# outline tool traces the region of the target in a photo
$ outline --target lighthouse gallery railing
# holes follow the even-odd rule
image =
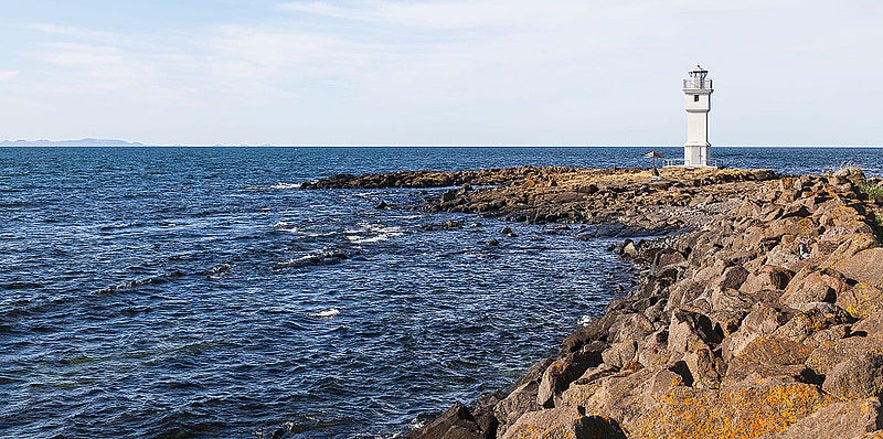
[[[713,83],[711,79],[695,79],[683,79],[683,89],[709,89],[713,88]]]

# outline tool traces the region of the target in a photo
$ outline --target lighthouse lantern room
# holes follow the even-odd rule
[[[689,72],[689,77],[683,81],[683,89],[686,99],[687,123],[687,141],[684,147],[684,166],[690,168],[708,167],[714,162],[710,160],[710,144],[708,140],[708,115],[711,104],[711,95],[713,91],[712,80],[707,77],[709,72],[698,65]]]

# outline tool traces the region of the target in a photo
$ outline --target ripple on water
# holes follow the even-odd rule
[[[339,172],[377,172],[404,169],[484,168],[528,164],[639,166],[646,161],[629,149],[344,149],[171,149],[0,149],[0,185],[6,206],[0,248],[2,267],[0,321],[0,437],[133,437],[281,438],[390,436],[428,418],[427,414],[510,384],[534,361],[552,352],[562,336],[602,311],[607,301],[631,287],[630,268],[605,249],[624,229],[573,226],[568,229],[508,224],[518,237],[500,235],[504,223],[465,215],[426,213],[406,208],[435,193],[404,189],[301,191],[294,184]],[[787,172],[820,169],[842,159],[845,151],[718,148],[716,153],[734,167],[762,163]],[[858,163],[879,167],[879,150],[850,150],[845,154]],[[449,221],[463,224],[464,228],[425,227]],[[392,210],[374,209],[381,200]],[[680,149],[661,149],[674,156]],[[483,244],[493,238],[499,246]]]

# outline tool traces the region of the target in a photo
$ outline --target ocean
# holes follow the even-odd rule
[[[653,149],[675,159],[681,148],[191,148],[141,147],[137,148],[0,148],[0,437],[243,438],[389,437],[406,431],[457,401],[469,403],[482,393],[498,390],[514,382],[533,362],[553,353],[562,337],[602,311],[609,300],[630,290],[636,279],[635,270],[606,249],[621,238],[576,239],[582,228],[513,224],[471,215],[427,213],[420,209],[423,200],[446,189],[300,190],[297,184],[330,175],[430,169],[451,170],[530,165],[649,167],[643,154]],[[794,174],[835,169],[849,162],[874,175],[883,175],[883,149],[785,148],[730,148],[713,148],[712,155],[732,167],[768,168]],[[508,225],[518,235],[510,238],[499,231]],[[394,208],[376,210],[381,201]],[[499,246],[483,244],[493,237]]]

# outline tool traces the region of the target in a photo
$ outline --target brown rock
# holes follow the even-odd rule
[[[476,402],[471,411],[474,419],[480,430],[483,432],[485,439],[492,439],[496,437],[496,432],[500,422],[495,418],[494,409],[496,404],[506,397],[506,393],[496,392],[481,395]]]
[[[581,386],[574,385],[562,394],[556,404],[583,407],[588,414],[596,414],[610,416],[624,422],[638,415],[644,406],[643,402],[650,386],[655,371],[645,368],[631,369],[627,367],[618,373],[601,377],[589,385]]]
[[[692,378],[688,371],[686,375],[689,379],[685,379],[684,375],[678,373],[671,369],[663,369],[653,376],[651,388],[651,396],[655,397],[667,391],[672,387],[690,385],[692,384]]]
[[[683,306],[700,296],[704,291],[705,287],[703,283],[693,279],[688,278],[675,284],[670,288],[670,292],[666,310],[670,311]]]
[[[765,264],[768,265],[783,266],[793,270],[793,267],[801,262],[801,257],[794,249],[789,246],[783,245],[778,245],[768,252],[766,253]]]
[[[660,268],[669,266],[682,264],[686,262],[686,257],[681,253],[677,251],[673,250],[672,251],[664,252],[657,255],[657,260],[656,265]]]
[[[837,296],[837,292],[845,289],[846,285],[845,279],[838,273],[828,270],[823,270],[811,269],[808,267],[801,270],[790,283],[782,296],[780,300],[782,304],[790,305],[808,302],[826,302],[835,303]]]
[[[844,324],[851,321],[851,317],[843,310],[835,305],[825,302],[804,303],[798,306],[801,312],[798,313],[784,325],[773,332],[773,336],[801,343],[803,343],[816,332],[824,331],[834,326]]]
[[[804,369],[804,363],[812,352],[812,348],[803,344],[787,340],[763,337],[759,337],[751,342],[740,354],[732,359],[727,367],[726,376],[729,381],[739,381],[754,373],[763,377],[780,376],[794,376],[795,373],[802,374]]]
[[[498,437],[502,434],[519,418],[525,413],[542,409],[536,402],[536,397],[538,385],[536,382],[527,382],[514,390],[509,395],[494,406],[494,415],[499,423],[497,434]]]
[[[715,332],[711,321],[707,316],[697,313],[684,310],[677,310],[672,313],[671,322],[669,328],[668,345],[670,350],[677,352],[691,352],[706,346],[719,343],[721,337],[719,333]]]
[[[630,313],[620,317],[617,321],[612,324],[609,330],[609,338],[612,343],[640,340],[655,331],[653,324],[644,314],[638,313]]]
[[[755,303],[750,296],[735,289],[727,288],[711,287],[709,302],[711,309],[718,312],[737,311],[742,311],[747,312]]]
[[[608,312],[602,317],[591,321],[586,325],[578,329],[564,340],[559,354],[563,355],[580,351],[586,345],[592,342],[605,340],[608,336],[609,330],[618,320],[620,314],[613,312]]]
[[[766,435],[762,439],[851,438],[861,437],[866,433],[883,428],[883,420],[881,414],[881,405],[878,399],[865,399],[863,400],[851,401],[836,403],[824,408],[813,414],[796,422],[782,432]]]
[[[442,415],[423,427],[412,432],[405,436],[407,439],[484,439],[484,435],[472,416],[467,407],[460,403],[456,403]]]
[[[883,311],[877,311],[872,313],[862,320],[853,325],[852,329],[857,332],[862,332],[869,335],[872,334],[883,334]]]
[[[878,246],[879,242],[874,234],[857,234],[851,235],[838,242],[837,247],[833,250],[825,254],[828,255],[824,265],[829,266],[836,264],[861,252]],[[820,247],[826,241],[820,241]]]
[[[832,342],[821,344],[818,348],[813,351],[807,359],[806,364],[816,373],[820,375],[825,375],[835,366],[846,359],[858,357],[867,354],[883,354],[883,335],[879,334],[873,334],[866,336],[853,336]]]
[[[740,288],[743,291],[750,293],[767,289],[780,290],[784,290],[795,274],[789,270],[782,267],[766,265],[762,267],[760,273],[749,275]]]
[[[830,404],[831,397],[823,394],[816,385],[792,382],[781,382],[771,378],[720,391],[676,386],[661,395],[635,419],[623,424],[631,439],[671,438],[686,439],[725,438],[751,438],[780,431],[797,420],[807,416]]]
[[[531,382],[538,383],[542,377],[543,374],[548,367],[554,360],[553,358],[545,358],[534,363],[516,384],[512,386],[512,390],[523,385]],[[605,343],[602,348],[598,348],[602,350],[607,347]]]
[[[860,282],[843,291],[839,292],[836,304],[857,318],[864,318],[878,311],[883,310],[883,289],[868,284],[864,282]]]
[[[741,326],[738,331],[729,335],[722,341],[721,346],[722,356],[725,361],[729,361],[734,356],[740,354],[748,344],[759,337],[771,334],[784,324],[789,321],[794,313],[781,308],[769,304],[762,303],[755,305],[742,321]]]
[[[719,388],[721,381],[721,377],[725,374],[726,367],[722,359],[718,357],[708,348],[703,348],[685,354],[683,359],[689,371],[693,387],[700,388]]]
[[[597,416],[587,416],[575,407],[563,407],[561,408],[549,409],[525,414],[501,437],[505,439],[598,439],[602,438],[617,439],[624,439],[625,435],[613,419]]]
[[[748,310],[742,309],[738,309],[736,310],[729,310],[713,311],[708,314],[708,316],[712,323],[715,331],[726,337],[738,331],[742,322],[748,313]]]
[[[539,385],[537,392],[537,404],[544,407],[549,408],[554,405],[553,398],[558,394],[567,388],[569,384],[577,379],[590,367],[596,366],[600,363],[597,352],[575,352],[559,358],[552,363],[545,371]]]
[[[721,289],[731,289],[738,290],[747,279],[749,273],[745,268],[740,265],[737,265],[726,269],[723,274],[723,278],[719,285]]]
[[[880,398],[883,394],[883,354],[867,354],[856,358],[849,359],[836,365],[828,372],[823,385],[823,390],[833,395],[848,399],[853,399],[871,397]]]
[[[623,342],[615,343],[609,348],[602,353],[602,359],[604,364],[618,368],[622,368],[627,363],[634,360],[637,353],[637,343],[633,341],[625,341]]]

